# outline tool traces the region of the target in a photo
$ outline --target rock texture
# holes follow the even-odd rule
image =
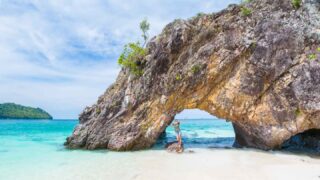
[[[80,123],[75,129],[73,133],[67,140],[66,145],[71,148],[79,148],[92,149],[105,148],[122,151],[150,148],[172,120],[176,114],[185,109],[200,109],[218,117],[229,120],[233,123],[236,134],[236,145],[264,149],[272,149],[281,147],[282,143],[294,135],[310,129],[320,129],[320,49],[320,0],[304,0],[300,9],[294,9],[290,0],[254,0],[244,6],[253,12],[249,15],[243,15],[240,5],[231,5],[226,9],[218,13],[198,16],[188,20],[177,20],[166,26],[161,34],[151,39],[147,46],[149,52],[143,61],[144,74],[140,77],[135,77],[126,69],[122,69],[115,83],[101,96],[96,104],[91,107],[86,108],[80,116]]]
[[[319,155],[320,151],[320,129],[313,129],[300,133],[292,137],[288,140],[284,142],[282,148],[286,150],[293,151],[304,152],[308,152],[315,153]]]
[[[172,142],[167,144],[166,145],[165,147],[168,152],[182,153],[184,150],[183,144],[181,148],[180,147],[178,142]]]

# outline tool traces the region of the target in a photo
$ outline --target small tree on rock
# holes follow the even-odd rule
[[[139,41],[135,43],[130,43],[126,44],[123,51],[118,59],[118,63],[121,67],[128,68],[133,75],[139,76],[143,75],[143,60],[147,53],[145,46],[147,42],[148,38],[148,31],[150,27],[150,25],[146,19],[144,19],[140,24],[140,28],[142,32],[142,36],[144,41],[142,47]]]
[[[148,31],[150,27],[150,25],[148,21],[146,20],[148,19],[144,19],[141,23],[140,21],[140,28],[143,34],[142,35],[142,36],[144,40],[143,47],[146,45],[149,35],[148,37]]]

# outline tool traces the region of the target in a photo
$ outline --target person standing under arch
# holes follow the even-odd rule
[[[177,152],[181,152],[183,151],[182,142],[182,136],[180,128],[180,121],[176,120],[174,120],[174,123],[173,121],[172,125],[174,128],[174,132],[175,130],[177,140],[179,145],[179,148]]]

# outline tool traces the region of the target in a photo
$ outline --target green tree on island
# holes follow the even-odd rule
[[[40,108],[36,108],[28,107],[12,103],[3,103],[5,104],[0,104],[0,119],[52,119],[52,116],[48,113]]]

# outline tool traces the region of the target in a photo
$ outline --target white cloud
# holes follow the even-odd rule
[[[119,70],[116,60],[124,44],[130,41],[136,41],[140,36],[138,25],[143,18],[147,17],[151,24],[151,35],[157,35],[165,25],[176,18],[188,18],[199,12],[212,12],[222,9],[231,3],[235,3],[240,0],[230,0],[224,1],[218,0],[208,1],[202,0],[196,1],[190,0],[82,0],[0,0],[0,102],[14,102],[32,106],[41,107],[47,110],[57,118],[75,118],[85,106],[94,103],[97,99],[114,80]]]

